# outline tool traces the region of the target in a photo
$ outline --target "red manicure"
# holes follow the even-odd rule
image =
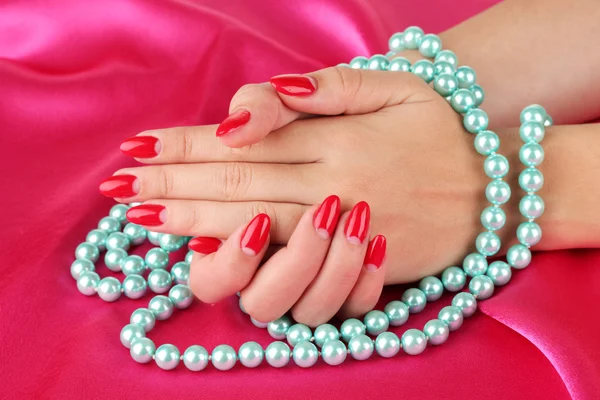
[[[370,271],[378,270],[381,266],[384,260],[386,252],[386,240],[385,236],[381,235],[376,235],[369,244],[365,258],[364,263],[365,268]]]
[[[157,138],[152,136],[137,136],[124,140],[119,147],[122,153],[128,156],[136,158],[151,158],[156,156],[159,154],[161,145]]]
[[[266,214],[259,214],[253,218],[247,226],[242,236],[240,245],[243,252],[248,255],[253,256],[259,253],[265,245],[270,231],[270,217]]]
[[[336,227],[339,218],[340,208],[340,201],[339,197],[335,195],[331,195],[325,199],[316,211],[313,217],[313,225],[318,235],[319,236],[324,239],[329,239],[332,235]]]
[[[314,78],[302,75],[280,75],[282,76],[271,77],[270,82],[277,92],[287,95],[294,96],[306,96],[315,92],[317,88]]]
[[[139,192],[139,182],[136,176],[130,175],[115,175],[105,180],[100,184],[99,189],[101,194],[108,197],[121,198],[131,197],[135,195]]]
[[[162,225],[166,220],[166,209],[164,206],[155,204],[141,204],[143,205],[136,206],[129,209],[126,214],[128,220],[133,223],[145,226],[153,226]]]
[[[362,244],[366,237],[370,223],[370,210],[369,206],[366,202],[362,201],[354,206],[349,215],[345,227],[345,234],[348,240],[353,244],[357,245]]]
[[[245,125],[245,124],[249,122],[251,115],[249,111],[245,110],[237,110],[230,114],[218,127],[216,132],[216,136],[219,137],[225,135],[234,131]]]
[[[211,237],[196,237],[191,239],[188,245],[191,250],[198,253],[206,255],[217,251],[221,244],[221,240]]]

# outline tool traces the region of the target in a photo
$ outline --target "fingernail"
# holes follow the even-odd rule
[[[307,96],[315,92],[317,88],[316,80],[310,76],[300,75],[281,75],[270,78],[270,82],[277,92],[287,95],[294,96]]]
[[[188,242],[188,247],[195,252],[206,255],[217,251],[221,244],[221,240],[216,238],[210,237],[195,237]]]
[[[134,158],[152,158],[158,155],[161,149],[161,143],[156,137],[150,136],[137,136],[135,137],[129,138],[122,142],[120,146],[121,153]]]
[[[316,231],[317,235],[323,239],[329,239],[332,235],[336,227],[339,218],[340,206],[340,201],[339,197],[335,195],[331,195],[325,199],[316,211],[313,217],[313,225]]]
[[[100,193],[106,197],[121,198],[131,197],[139,193],[140,187],[139,181],[136,176],[130,175],[115,175],[103,181],[99,186]]]
[[[234,131],[245,125],[245,124],[249,122],[251,115],[249,111],[241,109],[233,112],[219,125],[216,132],[216,136],[219,137],[225,135]]]
[[[253,218],[247,226],[242,236],[240,244],[242,251],[249,256],[254,256],[262,250],[266,243],[270,230],[270,217],[266,214],[259,214]]]
[[[348,240],[351,244],[359,245],[363,243],[369,230],[370,218],[370,210],[369,206],[366,202],[362,201],[354,206],[349,215],[346,221],[345,229],[345,233]]]
[[[138,206],[132,207],[127,211],[126,215],[128,220],[133,223],[145,226],[155,226],[164,224],[166,221],[166,209],[164,206],[155,204],[143,204]]]
[[[386,240],[385,236],[381,235],[376,235],[371,241],[368,246],[367,251],[365,258],[364,263],[365,268],[369,271],[374,271],[378,270],[381,266],[384,260],[386,252]]]

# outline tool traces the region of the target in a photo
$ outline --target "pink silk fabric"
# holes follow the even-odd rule
[[[417,358],[402,354],[390,360],[375,356],[364,362],[349,360],[341,367],[330,367],[321,363],[307,371],[294,366],[278,370],[264,365],[252,371],[239,366],[225,374],[212,368],[193,374],[182,366],[166,373],[153,364],[135,364],[119,342],[119,333],[134,309],[146,306],[150,296],[136,301],[124,299],[112,304],[80,295],[68,271],[75,247],[114,203],[98,194],[97,183],[117,169],[134,163],[117,150],[121,140],[148,128],[217,123],[226,116],[229,98],[244,83],[264,81],[279,73],[305,72],[347,61],[357,55],[385,52],[389,35],[412,24],[437,33],[491,6],[495,0],[431,0],[427,1],[349,0],[106,0],[102,1],[32,0],[0,2],[0,169],[1,211],[0,370],[2,399],[306,399],[600,399],[600,287],[600,251],[568,251],[537,254],[530,267],[515,274],[511,284],[501,289],[442,346],[429,348]],[[236,347],[250,339],[266,345],[271,339],[238,311],[236,297],[215,305],[197,304],[160,324],[149,335],[157,344],[172,343],[183,349],[196,342],[210,348],[222,342]],[[406,327],[420,327],[451,299],[445,296],[421,315],[413,316]],[[399,297],[400,287],[387,288],[382,302]],[[109,275],[105,266],[98,266],[101,276]]]

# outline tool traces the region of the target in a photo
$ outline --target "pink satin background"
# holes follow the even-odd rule
[[[2,399],[112,399],[129,397],[143,399],[300,399],[394,399],[407,398],[432,399],[595,399],[600,398],[599,251],[569,251],[538,254],[529,268],[516,274],[510,286],[501,289],[441,347],[431,348],[419,357],[400,356],[392,360],[349,361],[337,369],[321,364],[307,371],[292,367],[276,370],[266,366],[250,371],[239,366],[226,374],[211,369],[193,374],[181,366],[171,373],[133,362],[117,338],[133,310],[146,305],[149,297],[110,304],[80,295],[68,271],[75,247],[113,204],[98,194],[97,183],[117,169],[134,163],[118,152],[118,143],[144,129],[179,125],[216,123],[226,116],[229,98],[243,83],[264,81],[278,73],[305,72],[348,60],[357,55],[386,51],[388,35],[412,23],[437,33],[495,3],[491,0],[450,1],[270,0],[145,1],[137,0],[89,1],[28,0],[0,3],[0,169],[1,211],[0,370]],[[265,345],[271,340],[266,332],[253,327],[231,299],[216,305],[197,304],[156,327],[149,335],[157,343],[171,342],[182,349],[195,342],[210,348],[224,341],[236,347],[248,339]],[[412,318],[407,327],[420,327],[451,299],[444,298],[427,312]],[[387,288],[384,301],[398,296],[400,288]],[[100,274],[107,275],[106,267],[99,267]]]

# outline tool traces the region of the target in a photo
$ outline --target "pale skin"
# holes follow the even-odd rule
[[[458,116],[441,96],[412,74],[330,68],[309,74],[317,89],[311,95],[299,97],[278,93],[269,84],[246,85],[233,97],[229,111],[248,110],[252,116],[246,125],[217,139],[214,125],[141,132],[159,139],[160,151],[156,157],[137,160],[150,165],[116,172],[137,176],[137,194],[119,201],[139,201],[166,206],[160,225],[150,227],[154,231],[227,239],[215,254],[193,259],[190,285],[200,299],[211,303],[241,290],[244,308],[260,322],[275,318],[290,310],[297,321],[313,325],[326,321],[341,309],[344,315],[360,315],[375,305],[383,285],[413,281],[459,263],[473,248],[474,237],[480,232],[479,214],[485,206],[484,189],[488,181],[482,170],[483,159],[472,147],[473,136],[465,132]],[[519,138],[517,126],[520,109],[531,103],[543,104],[556,122],[542,142],[547,156],[541,168],[547,182],[541,192],[547,208],[540,220],[545,235],[537,250],[600,246],[600,221],[594,211],[600,192],[600,128],[599,124],[574,125],[597,117],[600,100],[600,52],[592,38],[600,38],[600,8],[595,0],[570,2],[555,0],[509,0],[441,34],[445,46],[457,53],[460,65],[472,65],[487,96],[483,106],[502,142],[500,150],[512,162],[508,179],[514,195],[507,207],[508,225],[500,231],[504,249],[514,238],[515,227],[521,219],[518,209]],[[333,236],[326,239],[318,238],[310,222],[317,205],[331,193],[341,197],[343,211],[348,211],[356,202],[367,201],[371,207],[371,237],[382,233],[389,243],[382,267],[367,274],[363,263],[369,240],[350,246],[343,232],[344,213]],[[239,239],[248,221],[261,211],[271,216],[270,244],[287,245],[256,272],[268,244],[256,256],[240,253]]]

